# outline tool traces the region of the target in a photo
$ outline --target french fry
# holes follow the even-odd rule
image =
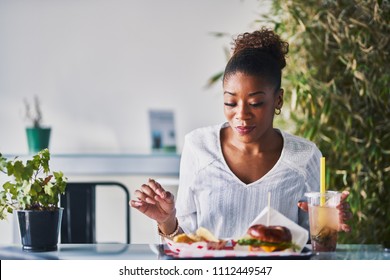
[[[178,235],[173,238],[173,241],[177,243],[190,243],[197,242],[195,241],[186,234],[184,233]]]
[[[173,238],[173,241],[177,243],[186,243],[190,244],[191,243],[203,241],[210,242],[219,242],[220,240],[213,235],[210,231],[203,227],[201,227],[197,229],[195,234],[193,233],[187,234],[183,233],[178,235]]]
[[[199,236],[207,241],[215,242],[219,242],[219,239],[214,236],[210,231],[203,227],[199,227],[196,232],[196,235]]]
[[[201,237],[195,234],[191,233],[190,234],[189,232],[188,237],[194,241],[192,242],[198,242],[203,241],[205,240]]]

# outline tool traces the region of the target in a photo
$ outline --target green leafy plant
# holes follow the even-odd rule
[[[327,161],[327,176],[328,188],[339,190],[350,190],[349,200],[354,217],[351,222],[352,232],[340,235],[339,242],[344,243],[380,243],[389,242],[386,246],[390,245],[390,101],[390,74],[389,70],[390,58],[390,1],[372,0],[335,1],[315,0],[294,0],[290,1],[274,0],[274,10],[273,17],[268,19],[274,23],[275,31],[290,42],[290,50],[284,84],[286,96],[291,95],[291,104],[292,119],[296,124],[296,133],[313,141],[318,145]]]
[[[25,118],[31,122],[34,128],[38,128],[42,127],[42,112],[40,106],[39,98],[36,96],[34,96],[34,101],[33,108],[34,106],[33,110],[32,107],[26,98],[24,101],[25,107]]]
[[[50,153],[48,149],[44,149],[33,156],[31,160],[28,160],[24,163],[17,158],[8,160],[0,154],[0,171],[13,178],[13,180],[4,183],[0,192],[0,220],[5,219],[7,214],[13,212],[13,210],[54,210],[58,208],[59,195],[65,192],[67,179],[62,172],[51,172],[49,167]]]

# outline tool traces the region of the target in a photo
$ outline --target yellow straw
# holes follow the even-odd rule
[[[325,204],[325,157],[321,157],[320,166],[320,193],[321,195],[320,200],[320,206],[324,206]]]

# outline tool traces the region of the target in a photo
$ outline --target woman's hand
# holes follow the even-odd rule
[[[134,194],[137,198],[137,200],[131,200],[130,205],[152,219],[154,219],[159,224],[170,224],[175,221],[176,216],[176,211],[174,201],[174,196],[169,191],[165,191],[159,183],[152,179],[149,179],[148,183],[142,185],[140,189],[136,190]]]
[[[350,210],[350,206],[348,202],[346,200],[349,195],[349,191],[343,191],[341,195],[340,202],[336,207],[339,211],[339,231],[343,231],[348,232],[351,230],[350,226],[345,222],[349,221],[352,217],[352,213]],[[306,213],[308,210],[308,203],[306,202],[298,202],[298,207],[305,211]]]
[[[351,219],[352,219],[352,213],[350,210],[350,206],[348,202],[346,200],[349,195],[349,192],[347,191],[343,191],[341,195],[340,204],[335,207],[338,209],[339,209],[339,230],[344,230],[342,231],[349,232],[351,229],[351,227],[345,223]]]

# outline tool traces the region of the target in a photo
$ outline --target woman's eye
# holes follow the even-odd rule
[[[234,103],[231,103],[225,102],[224,105],[226,106],[233,107],[237,104]]]
[[[263,102],[259,102],[257,103],[251,103],[250,105],[253,107],[260,107],[265,103]]]

